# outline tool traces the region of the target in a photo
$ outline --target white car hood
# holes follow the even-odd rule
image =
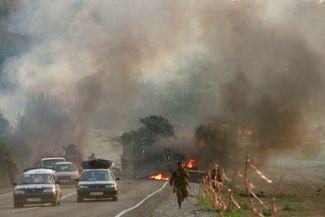
[[[55,177],[64,176],[77,176],[80,174],[76,171],[64,171],[60,172],[56,172],[54,175]]]
[[[24,185],[19,185],[15,187],[15,190],[28,189],[40,189],[49,188],[53,188],[56,186],[53,184],[28,184]]]
[[[79,185],[89,185],[104,184],[113,184],[117,183],[113,180],[108,180],[106,181],[81,181],[80,180]]]

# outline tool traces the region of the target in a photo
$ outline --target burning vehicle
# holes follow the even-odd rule
[[[146,126],[135,131],[131,131],[123,134],[120,139],[123,149],[123,153],[121,159],[122,169],[123,175],[137,179],[142,178],[148,178],[158,180],[168,180],[172,173],[176,169],[177,161],[182,161],[187,162],[187,167],[191,176],[190,181],[193,182],[201,182],[202,177],[206,175],[206,172],[198,171],[197,162],[193,159],[187,161],[185,152],[182,153],[175,151],[176,141],[174,134],[174,129],[167,119],[159,116],[151,116],[139,120],[140,122]]]
[[[157,177],[162,177],[165,179],[170,176],[171,172],[175,169],[176,162],[180,160],[185,160],[185,154],[175,153],[174,149],[175,141],[173,124],[172,126],[167,119],[159,116],[151,116],[139,120],[144,126],[137,130],[124,133],[120,138],[120,142],[122,143],[123,152],[121,159],[122,172],[126,176],[138,179],[140,178]]]

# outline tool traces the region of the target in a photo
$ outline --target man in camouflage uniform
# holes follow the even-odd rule
[[[188,183],[189,174],[186,170],[185,168],[185,164],[182,162],[178,162],[178,167],[173,173],[170,179],[170,185],[173,186],[173,192],[176,193],[177,197],[178,204],[179,208],[181,208],[181,204],[183,201],[188,195],[188,189],[187,189],[189,184]]]

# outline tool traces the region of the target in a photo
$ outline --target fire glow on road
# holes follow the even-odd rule
[[[191,169],[195,164],[197,162],[193,159],[189,160],[186,166],[186,167]]]
[[[150,179],[159,180],[168,181],[169,179],[169,177],[164,175],[163,173],[158,173],[149,177]]]

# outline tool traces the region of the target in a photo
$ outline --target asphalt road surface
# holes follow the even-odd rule
[[[54,207],[47,205],[27,205],[22,208],[13,208],[13,197],[11,193],[0,194],[0,217],[77,217],[115,217],[119,216],[124,217],[149,216],[152,211],[165,196],[169,191],[169,185],[164,188],[161,187],[166,183],[162,181],[146,180],[120,180],[119,198],[118,201],[104,200],[103,201],[97,200],[88,200],[83,202],[77,203],[76,192],[76,188],[62,188],[63,195],[61,205]],[[118,214],[135,206],[138,205],[138,207],[129,211],[122,215]],[[148,200],[142,200],[152,195]],[[162,189],[162,191],[158,191],[156,190]],[[157,193],[151,194],[156,191]]]

